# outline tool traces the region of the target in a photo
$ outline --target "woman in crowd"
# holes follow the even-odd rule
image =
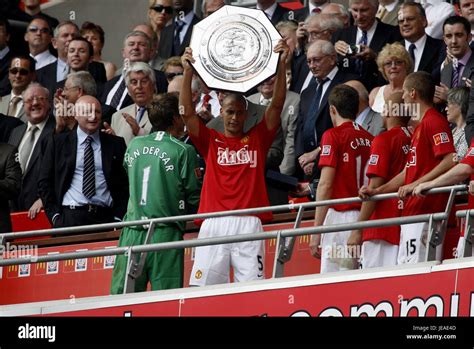
[[[369,98],[369,103],[372,109],[378,113],[382,113],[386,98],[396,92],[403,92],[403,84],[406,76],[413,71],[413,63],[408,53],[400,43],[394,43],[392,44],[387,44],[378,55],[377,60],[378,69],[389,83],[386,85],[374,88],[371,92]]]
[[[83,24],[80,32],[82,36],[92,44],[94,52],[93,60],[104,64],[106,72],[107,80],[109,80],[113,78],[117,69],[117,67],[111,62],[103,61],[101,56],[102,52],[105,42],[105,35],[102,27],[91,22],[86,21]]]
[[[157,48],[159,45],[160,35],[163,28],[172,20],[173,14],[172,0],[149,0],[149,5],[148,16],[149,22],[157,36]]]
[[[453,88],[448,91],[446,112],[448,121],[454,125],[452,131],[454,143],[457,155],[459,161],[464,158],[469,147],[466,140],[465,133],[466,119],[469,103],[469,88],[465,87],[456,87],[458,88]]]

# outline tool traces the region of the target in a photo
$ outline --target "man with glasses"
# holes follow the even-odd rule
[[[26,31],[24,38],[28,45],[30,56],[34,58],[36,62],[36,71],[47,65],[56,62],[57,58],[51,54],[48,48],[50,44],[52,39],[50,26],[46,20],[42,18],[34,18],[29,24]]]
[[[19,159],[22,171],[22,189],[18,198],[14,203],[14,211],[28,211],[28,217],[33,220],[43,207],[42,202],[38,195],[37,184],[41,163],[41,159],[44,148],[44,143],[52,134],[54,130],[54,118],[48,117],[50,108],[49,97],[49,90],[36,83],[31,83],[23,93],[23,100],[27,119],[27,123],[16,127],[12,132],[8,143],[17,147],[19,151]]]
[[[12,59],[10,65],[8,77],[12,88],[10,94],[0,98],[0,113],[17,118],[24,122],[27,122],[22,94],[35,77],[35,60],[29,56],[16,55]]]
[[[446,55],[446,48],[442,40],[435,39],[425,33],[425,29],[427,25],[427,20],[425,12],[423,8],[420,4],[413,2],[407,2],[401,5],[398,18],[398,22],[400,33],[404,40],[402,42],[407,52],[409,52],[413,62],[414,71],[425,71],[431,74],[436,82],[440,80],[440,67]]]
[[[307,63],[312,74],[313,78],[308,87],[301,94],[295,139],[295,153],[299,170],[299,177],[310,181],[310,187],[306,187],[304,191],[300,192],[301,195],[314,195],[314,182],[319,176],[319,172],[316,165],[319,157],[320,149],[319,144],[323,134],[328,129],[333,127],[329,112],[328,96],[334,87],[349,80],[357,80],[357,77],[351,74],[347,74],[337,67],[337,55],[332,42],[321,40],[317,40],[308,46],[307,57]]]

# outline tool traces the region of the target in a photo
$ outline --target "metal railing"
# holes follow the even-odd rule
[[[465,218],[463,232],[464,230],[464,244],[461,251],[457,251],[459,257],[471,257],[473,250],[473,243],[472,239],[473,235],[472,229],[474,228],[474,209],[469,209],[467,210],[461,210],[455,213],[457,218]]]
[[[436,188],[427,192],[427,194],[451,193],[444,212],[350,223],[304,228],[299,228],[304,209],[317,207],[351,203],[362,202],[361,198],[354,198],[336,199],[298,204],[281,205],[269,207],[190,215],[150,219],[146,220],[104,224],[16,233],[8,233],[0,234],[0,244],[4,245],[7,240],[28,237],[47,235],[58,235],[79,232],[85,232],[121,228],[128,226],[144,226],[148,228],[146,242],[150,241],[156,224],[237,215],[247,215],[271,211],[277,212],[298,209],[298,214],[293,229],[288,229],[265,232],[244,234],[233,236],[198,239],[187,241],[171,242],[110,248],[91,251],[82,251],[40,256],[32,256],[24,258],[0,259],[0,266],[5,266],[94,257],[116,255],[126,255],[128,259],[127,277],[125,281],[124,293],[133,292],[135,279],[141,274],[146,253],[172,249],[176,249],[250,241],[272,239],[277,238],[273,277],[282,277],[284,264],[291,259],[294,237],[300,236],[369,228],[390,226],[425,222],[429,224],[428,247],[426,252],[425,261],[435,260],[436,249],[443,241],[446,226],[456,193],[467,189],[465,185],[454,186]],[[373,196],[368,200],[375,201],[398,198],[397,193],[390,193]],[[435,222],[442,222],[441,228],[435,229]],[[136,254],[140,254],[138,260],[132,257]]]

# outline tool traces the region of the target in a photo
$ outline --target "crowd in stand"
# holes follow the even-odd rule
[[[474,64],[474,0],[462,0],[454,6],[445,1],[349,0],[348,7],[325,0],[309,0],[306,7],[292,11],[273,0],[257,0],[257,9],[263,10],[283,38],[274,49],[280,56],[277,73],[245,95],[209,89],[189,64],[196,59],[189,47],[193,26],[201,20],[193,11],[194,1],[149,0],[148,23],[129,23],[130,30],[123,40],[122,63],[119,67],[101,57],[107,35],[98,23],[57,20],[41,12],[38,0],[25,0],[25,11],[12,4],[0,19],[0,232],[11,231],[10,212],[26,211],[32,221],[43,209],[54,228],[247,208],[288,203],[288,195],[324,200],[398,192],[400,199],[316,208],[315,225],[327,225],[444,211],[447,200],[446,194],[423,196],[428,188],[467,181],[474,166],[474,148],[469,148],[474,131],[474,105],[469,105]],[[425,257],[427,223],[312,235],[310,252],[321,261],[321,273],[420,262]],[[229,245],[198,247],[190,284],[205,285],[228,282],[230,265],[236,281],[263,279],[263,242],[256,241]],[[154,290],[182,286],[183,252],[149,253],[143,278],[136,285],[136,291],[145,290],[148,281]],[[199,238],[263,231],[261,223],[272,219],[268,213],[247,217],[222,217],[203,221]],[[181,240],[184,227],[177,223],[156,226],[152,242]],[[147,229],[141,226],[124,229],[119,244],[125,246],[144,243]],[[25,52],[12,43],[11,19],[26,21]],[[111,293],[122,293],[127,260],[117,258]],[[203,0],[202,14],[205,18],[226,4],[223,0]],[[275,173],[298,178],[299,184],[290,192],[276,180]]]

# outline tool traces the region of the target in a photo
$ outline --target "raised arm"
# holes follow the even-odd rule
[[[280,54],[277,71],[277,76],[275,83],[272,100],[266,111],[265,115],[265,119],[268,129],[271,130],[278,126],[281,121],[281,115],[285,101],[286,95],[286,67],[289,54],[289,48],[284,40],[280,40],[278,44],[275,47],[273,51]]]
[[[181,59],[182,64],[184,69],[183,78],[183,83],[182,88],[179,94],[179,112],[185,122],[188,133],[192,134],[193,136],[198,137],[199,135],[199,127],[200,119],[197,115],[193,107],[192,98],[192,93],[191,86],[193,75],[193,69],[191,65],[195,61],[192,55],[192,48],[187,47]]]

